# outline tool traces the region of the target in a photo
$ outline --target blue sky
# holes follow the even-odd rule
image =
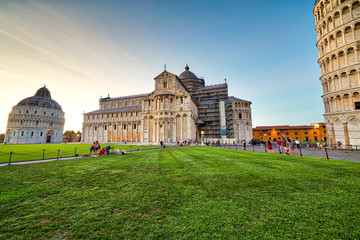
[[[314,0],[298,1],[275,0],[271,1],[91,1],[14,1],[0,0],[0,78],[2,89],[0,108],[0,132],[5,132],[7,116],[12,107],[22,99],[35,94],[36,90],[46,84],[55,100],[60,103],[66,115],[65,129],[81,130],[82,113],[98,109],[98,98],[108,94],[112,97],[151,92],[154,88],[153,78],[161,72],[165,63],[168,71],[178,75],[183,71],[186,63],[190,65],[190,70],[199,76],[204,76],[207,85],[222,83],[226,77],[229,87],[229,94],[252,102],[253,126],[272,125],[302,125],[323,121],[322,91],[320,82],[314,18],[312,14]]]

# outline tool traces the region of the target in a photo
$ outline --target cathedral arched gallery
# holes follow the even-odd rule
[[[161,141],[168,143],[174,143],[185,140],[200,141],[216,141],[237,142],[243,140],[249,141],[252,137],[251,102],[228,95],[228,86],[226,82],[219,84],[206,86],[204,79],[198,77],[190,71],[186,64],[185,71],[178,76],[165,70],[155,78],[155,90],[148,94],[112,98],[108,97],[99,99],[99,110],[84,113],[82,129],[82,142],[92,142],[96,140],[103,142],[122,142],[157,143]]]

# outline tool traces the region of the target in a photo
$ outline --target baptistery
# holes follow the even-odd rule
[[[51,97],[50,91],[45,86],[39,89],[38,89],[34,96],[23,99],[18,104],[14,106],[9,114],[8,119],[5,139],[4,143],[15,144],[54,143],[61,143],[62,141],[65,118],[64,120],[64,113],[60,105],[54,100]]]
[[[324,115],[328,140],[331,145],[350,147],[359,146],[360,142],[360,64],[359,44],[360,46],[360,4],[359,0],[319,0],[315,2],[313,10],[316,24],[317,46],[319,53],[319,58],[318,62],[321,70],[321,76],[320,78],[323,89],[323,93],[322,97],[324,105],[325,111]]]

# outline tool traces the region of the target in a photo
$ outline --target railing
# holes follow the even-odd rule
[[[299,146],[295,146],[292,150],[288,149],[288,153],[281,145],[280,147],[273,143],[271,151],[268,149],[268,145],[266,144],[251,145],[235,144],[210,143],[211,148],[212,147],[225,148],[237,150],[243,150],[255,152],[263,152],[268,153],[293,155],[299,156],[320,158],[333,159],[344,160],[344,158],[339,158],[339,154],[344,156],[348,156],[349,151],[354,152],[352,158],[356,158],[351,160],[356,160],[360,159],[360,145],[356,145],[342,146],[342,148],[336,147],[329,147],[331,146],[317,148],[317,146],[308,146],[305,144],[300,144]],[[345,158],[349,159],[350,157]]]

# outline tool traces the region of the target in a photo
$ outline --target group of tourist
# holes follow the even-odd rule
[[[280,137],[276,140],[274,137],[273,142],[270,138],[267,142],[267,145],[268,151],[273,153],[274,149],[273,144],[277,146],[278,149],[280,154],[284,153],[288,155],[295,155],[295,148],[299,149],[301,148],[301,144],[299,140],[298,139],[294,140],[292,140],[289,138],[282,137],[282,139],[281,140]],[[323,147],[326,147],[326,145],[319,142],[318,141],[315,145],[310,143],[308,140],[306,143],[307,149],[319,149]]]
[[[122,149],[121,153],[118,147],[116,147],[115,151],[110,152],[111,149],[114,149],[114,147],[111,147],[110,144],[105,147],[106,148],[101,148],[101,147],[98,141],[95,141],[90,148],[90,151],[89,156],[95,157],[104,155],[117,154],[126,154],[126,149]]]

